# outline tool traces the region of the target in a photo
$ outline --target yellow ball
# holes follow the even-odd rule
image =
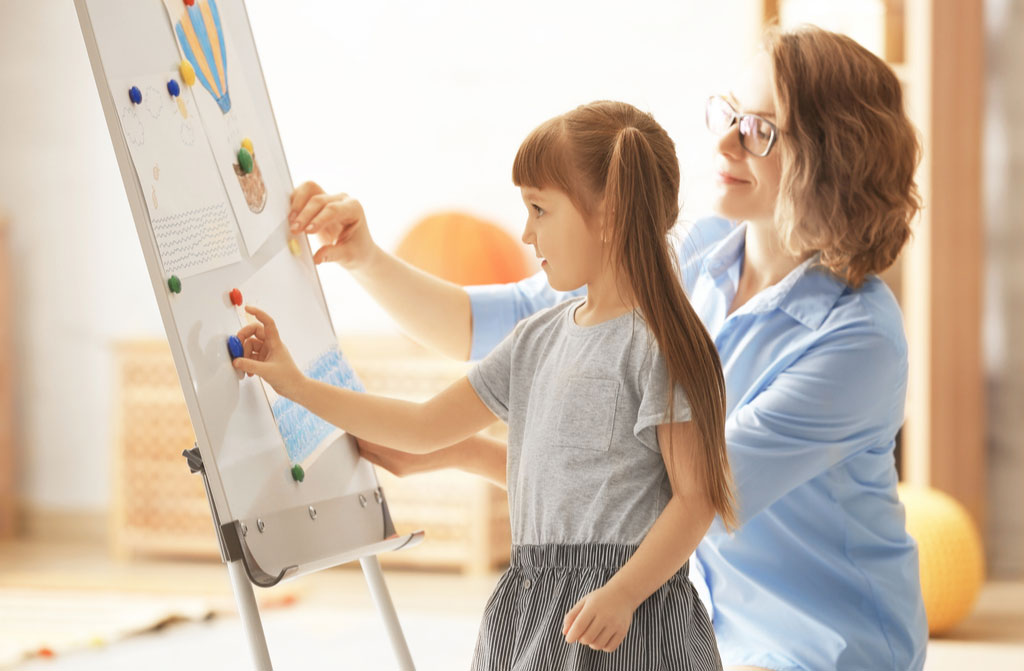
[[[941,634],[953,628],[971,611],[984,580],[984,555],[980,536],[972,519],[964,506],[947,494],[928,487],[900,484],[899,496],[906,509],[906,528],[918,545],[921,587],[930,633]]]

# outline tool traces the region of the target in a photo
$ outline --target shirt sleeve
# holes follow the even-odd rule
[[[641,397],[637,420],[634,426],[634,435],[649,449],[661,453],[657,437],[657,426],[664,423],[689,421],[691,417],[691,408],[682,386],[676,385],[671,420],[668,406],[669,396],[669,385],[667,364],[659,348],[652,344],[651,349],[650,365],[641,371],[640,379]]]
[[[548,283],[546,274],[543,270],[517,283],[473,286],[464,287],[470,297],[472,317],[472,338],[470,360],[479,361],[510,333],[518,322],[542,309],[556,305],[571,297],[585,295],[585,288],[569,292],[556,292]]]
[[[474,390],[483,403],[500,419],[507,424],[509,415],[509,404],[511,393],[512,360],[516,338],[521,331],[521,327],[516,327],[481,361],[470,370],[467,377]]]
[[[789,492],[858,453],[871,449],[891,449],[896,432],[902,423],[907,379],[906,346],[868,328],[850,327],[822,338],[775,378],[769,386],[748,403],[736,409],[727,420],[726,437],[742,522],[747,521]]]

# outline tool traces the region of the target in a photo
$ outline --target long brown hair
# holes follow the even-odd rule
[[[685,295],[668,235],[679,215],[680,172],[674,142],[652,116],[622,102],[600,101],[584,105],[548,121],[533,131],[521,145],[512,168],[515,185],[562,190],[589,221],[603,201],[605,218],[598,223],[610,240],[607,252],[612,263],[627,280],[638,307],[666,361],[670,385],[668,408],[669,422],[674,421],[673,403],[676,384],[685,390],[699,439],[692,461],[677,453],[678,446],[670,444],[667,449],[669,477],[675,491],[681,464],[697,462],[711,503],[728,528],[735,527],[734,502],[725,440],[726,390],[719,357],[713,342]]]
[[[765,47],[773,68],[776,115],[779,121],[782,174],[775,218],[785,245],[795,255],[808,251],[820,251],[820,263],[856,289],[868,274],[881,272],[892,264],[910,236],[911,223],[922,205],[913,177],[921,154],[917,134],[905,111],[901,84],[890,66],[849,37],[811,26],[784,31],[774,27],[765,32]]]

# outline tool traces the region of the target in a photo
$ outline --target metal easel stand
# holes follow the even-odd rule
[[[244,553],[239,550],[237,540],[232,543],[225,536],[212,498],[208,478],[197,444],[193,449],[183,451],[191,472],[202,475],[220,548],[222,560],[227,566],[237,606],[249,646],[254,669],[258,671],[272,671],[272,666],[248,567],[244,564]],[[401,671],[416,671],[376,555],[370,555],[359,559],[361,567],[372,597],[383,620]]]

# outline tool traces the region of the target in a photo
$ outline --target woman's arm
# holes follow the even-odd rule
[[[576,641],[611,653],[626,637],[635,609],[679,570],[692,554],[714,519],[714,508],[699,479],[695,461],[691,458],[685,467],[678,469],[681,481],[675,483],[672,497],[634,554],[604,586],[584,597],[565,615],[562,631],[569,643]],[[668,461],[667,448],[670,437],[675,445],[692,445],[699,439],[693,421],[659,425],[657,432],[663,456]],[[692,455],[693,450],[684,450],[681,454]]]
[[[477,434],[454,445],[424,454],[413,454],[393,449],[359,438],[357,440],[361,456],[376,465],[381,467],[399,477],[449,468],[454,468],[485,478],[501,488],[506,488],[506,478],[507,446],[505,442]]]
[[[822,337],[779,375],[749,403],[738,405],[725,422],[730,463],[738,499],[740,523],[747,521],[793,490],[853,456],[870,451],[887,454],[903,421],[907,379],[907,355],[904,343],[887,336],[870,324],[841,329]]]
[[[313,257],[316,264],[334,260],[347,269],[360,284],[396,321],[403,330],[420,343],[455,359],[468,360],[470,353],[472,331],[470,298],[462,287],[426,273],[383,251],[372,239],[363,209],[359,201],[344,194],[327,196],[319,185],[307,181],[293,192],[289,220],[292,233],[316,234],[322,244]]]

